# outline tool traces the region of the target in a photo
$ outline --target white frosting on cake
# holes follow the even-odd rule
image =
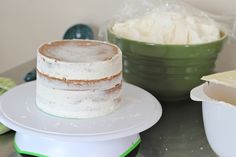
[[[100,116],[113,112],[120,106],[122,78],[122,55],[120,49],[115,45],[100,41],[80,40],[66,40],[62,41],[57,41],[43,45],[39,48],[37,56],[37,78],[36,99],[36,103],[39,108],[46,113],[62,117],[71,118],[88,118]]]
[[[138,17],[122,22],[118,22],[113,25],[112,30],[116,35],[130,39],[140,41],[161,44],[196,44],[205,43],[217,40],[220,38],[220,31],[215,22],[211,19],[204,17],[183,14],[179,12],[169,11],[154,10],[142,16]]]
[[[122,54],[120,50],[117,46],[109,44],[104,42],[98,41],[93,41],[99,44],[99,43],[105,46],[103,50],[101,45],[96,47],[96,46],[87,45],[87,50],[85,52],[86,46],[80,46],[70,43],[67,50],[67,45],[60,46],[55,48],[50,48],[50,43],[47,44],[49,48],[43,55],[40,51],[37,55],[37,70],[42,73],[47,74],[51,77],[54,77],[59,79],[74,80],[93,80],[105,78],[110,77],[117,74],[121,72],[122,68]],[[110,48],[111,52],[109,54],[109,48],[107,48],[112,46],[113,50]],[[68,56],[66,55],[68,49]],[[114,48],[116,51],[114,54]],[[83,54],[88,52],[88,54]],[[88,57],[91,56],[91,59]],[[95,52],[98,51],[100,52]]]
[[[103,61],[107,59],[112,58],[115,53],[112,47],[108,45],[91,45],[87,44],[78,46],[73,44],[69,45],[64,45],[49,49],[46,55],[49,57],[55,58],[62,61],[70,62],[89,63],[94,62]]]
[[[46,87],[41,85],[42,84],[37,84],[37,95],[36,99],[38,107],[43,111],[50,114],[62,117],[73,118],[88,118],[100,116],[111,113],[120,107],[119,99],[121,98],[121,90],[118,90],[114,92],[108,92],[101,90],[74,91],[74,90],[68,91],[70,90],[62,90],[51,88]]]

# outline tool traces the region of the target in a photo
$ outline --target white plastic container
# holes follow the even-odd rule
[[[206,83],[193,89],[190,94],[192,99],[196,101],[202,101],[202,106],[203,118],[204,126],[207,138],[210,145],[217,155],[221,157],[235,157],[236,155],[236,102],[236,89],[230,87],[226,87],[222,85],[211,83]]]

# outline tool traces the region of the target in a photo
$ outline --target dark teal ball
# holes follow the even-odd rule
[[[25,75],[24,80],[26,82],[28,82],[36,80],[36,69],[33,69]]]
[[[84,24],[77,24],[73,26],[68,29],[65,33],[63,39],[94,39],[94,35],[92,30],[88,25]]]

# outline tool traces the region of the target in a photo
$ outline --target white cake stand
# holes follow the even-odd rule
[[[31,82],[16,87],[10,90],[3,95],[0,100],[0,121],[8,127],[16,131],[15,140],[14,142],[17,152],[35,156],[66,157],[128,157],[135,156],[138,147],[141,141],[139,133],[153,126],[160,118],[162,113],[162,109],[160,103],[151,94],[140,88],[130,84],[124,83],[123,89],[122,105],[118,110],[111,114],[102,117],[86,119],[70,119],[51,116],[41,111],[36,107],[35,100],[35,82]]]

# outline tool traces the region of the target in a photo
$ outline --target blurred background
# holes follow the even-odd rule
[[[103,27],[104,23],[113,17],[119,9],[125,0],[101,0],[97,1],[93,0],[29,0],[0,0],[0,73],[26,62],[36,57],[36,51],[40,44],[52,40],[62,39],[64,32],[71,26],[78,23],[84,23],[90,25],[93,29],[96,36],[99,28]],[[232,17],[236,18],[236,0],[183,0],[203,10],[226,17],[231,17],[229,18],[225,18],[222,20],[226,23],[232,24]],[[216,63],[216,71],[222,71],[236,69],[236,40],[230,40],[225,46],[220,54]]]

